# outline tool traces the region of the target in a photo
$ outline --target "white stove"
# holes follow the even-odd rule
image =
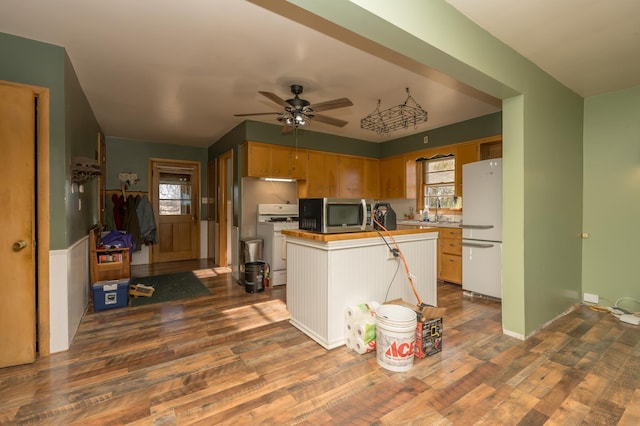
[[[258,204],[257,231],[258,237],[262,239],[264,243],[263,257],[270,267],[271,286],[286,284],[286,238],[280,231],[284,229],[298,229],[298,204]]]

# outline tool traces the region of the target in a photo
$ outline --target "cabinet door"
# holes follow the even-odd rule
[[[480,159],[482,160],[496,158],[502,158],[502,143],[501,138],[500,140],[489,142],[481,143],[479,148],[480,154]]]
[[[268,145],[262,144],[257,144],[249,142],[247,145],[247,166],[246,170],[247,176],[256,177],[267,177],[269,172],[270,156],[270,149]]]
[[[379,160],[371,158],[364,158],[364,173],[363,196],[367,198],[375,199],[380,198],[380,170]]]
[[[404,156],[405,181],[404,190],[404,197],[408,199],[415,199],[417,194],[417,171],[416,156],[412,154],[408,154]]]
[[[306,196],[310,198],[315,197],[324,197],[328,189],[328,185],[326,185],[325,174],[325,154],[317,151],[308,151],[308,163],[310,166],[307,171],[307,179],[306,188],[307,186]]]
[[[403,156],[394,156],[380,160],[381,186],[381,196],[386,199],[393,198],[403,198],[405,194],[404,188],[405,182],[405,164]]]
[[[270,149],[270,165],[269,176],[273,177],[288,178],[290,177],[290,148],[281,146],[271,145],[269,151]]]
[[[448,254],[443,254],[441,262],[441,280],[458,284],[461,284],[462,280],[462,257]]]
[[[340,156],[337,154],[325,154],[324,165],[325,170],[324,175],[326,180],[327,188],[327,197],[334,197],[338,196],[338,167],[339,165],[338,160]]]
[[[467,144],[461,144],[456,147],[455,158],[455,196],[462,196],[462,165],[474,162],[479,160],[479,145],[476,143],[469,143]]]
[[[289,150],[290,160],[289,162],[290,166],[290,177],[295,179],[302,180],[307,179],[308,157],[308,153],[306,150],[302,150],[295,148]]]
[[[360,157],[344,156],[339,156],[339,163],[338,196],[348,198],[358,198],[363,197],[364,167],[364,158]]]

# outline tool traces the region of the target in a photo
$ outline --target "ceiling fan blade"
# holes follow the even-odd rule
[[[313,121],[321,122],[327,124],[340,127],[344,127],[344,126],[349,123],[346,121],[327,116],[318,114],[314,114],[316,115],[313,115]]]
[[[342,108],[345,107],[354,105],[348,98],[340,98],[333,100],[310,105],[309,107],[315,112],[324,111],[332,109]]]
[[[283,113],[277,112],[265,112],[263,113],[254,113],[238,114],[234,114],[234,116],[239,117],[248,116],[267,115],[279,115]]]
[[[259,91],[260,94],[266,97],[277,104],[283,107],[286,107],[290,105],[284,100],[275,94],[270,92]]]

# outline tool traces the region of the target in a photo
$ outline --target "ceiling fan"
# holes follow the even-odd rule
[[[288,127],[296,128],[308,125],[310,121],[315,120],[327,124],[340,127],[345,126],[349,122],[317,113],[318,112],[345,107],[354,105],[348,98],[341,98],[315,104],[312,104],[308,101],[299,97],[303,90],[303,85],[294,84],[289,87],[291,87],[291,92],[295,97],[285,100],[273,93],[269,92],[259,91],[259,93],[280,106],[284,107],[284,112],[274,112],[235,114],[237,117],[261,115],[279,115],[278,120]]]

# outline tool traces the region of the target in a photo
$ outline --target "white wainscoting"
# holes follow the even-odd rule
[[[388,261],[389,248],[379,237],[340,241],[324,242],[287,236],[287,307],[291,315],[291,323],[325,348],[330,349],[344,345],[345,310],[349,306],[372,301],[381,303],[399,298],[416,305],[417,300],[410,286],[403,263],[397,258]],[[437,306],[437,232],[394,236],[405,258],[422,302]]]
[[[49,252],[50,270],[49,276],[50,282],[50,352],[54,353],[68,350],[88,305],[89,301],[89,279],[88,236],[83,238],[66,250],[53,250]]]

